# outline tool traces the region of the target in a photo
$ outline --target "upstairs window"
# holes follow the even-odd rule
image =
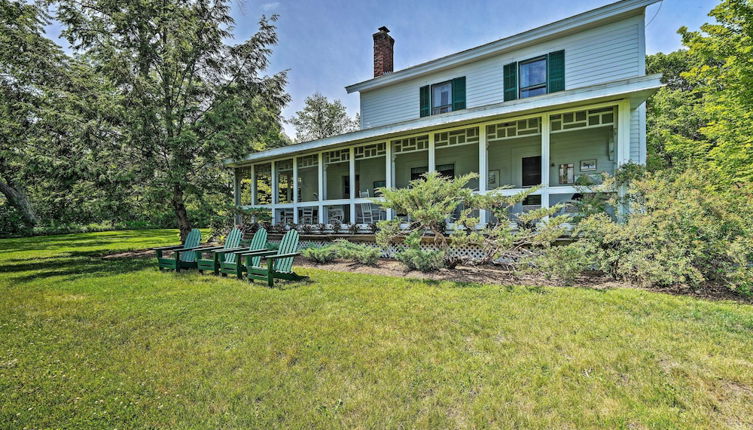
[[[432,109],[431,114],[433,115],[452,111],[452,83],[449,81],[438,84],[431,85],[431,101]]]
[[[420,117],[460,110],[466,108],[466,81],[465,77],[461,77],[435,84],[422,86],[419,90],[420,112]]]
[[[504,101],[507,101],[536,96],[565,90],[565,51],[556,51],[551,53],[519,62],[515,62],[504,65],[503,70]]]
[[[547,93],[547,58],[545,56],[532,59],[519,63],[520,77],[520,81],[519,98],[525,98],[535,96]]]

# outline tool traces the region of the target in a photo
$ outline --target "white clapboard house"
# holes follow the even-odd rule
[[[583,189],[577,186],[583,176],[597,177],[627,162],[646,163],[645,100],[661,86],[659,75],[645,75],[645,8],[659,0],[623,0],[527,31],[393,72],[394,40],[384,26],[374,34],[374,77],[345,87],[349,93],[360,93],[361,130],[247,155],[244,159],[225,162],[236,172],[236,205],[240,207],[263,207],[271,209],[274,223],[317,224],[370,224],[396,215],[374,205],[375,190],[381,187],[404,187],[427,171],[437,171],[452,177],[476,171],[480,178],[469,185],[480,194],[502,186],[511,186],[504,192],[513,193],[535,185],[544,185],[519,210],[569,201]],[[487,222],[488,214],[481,212],[480,219]]]

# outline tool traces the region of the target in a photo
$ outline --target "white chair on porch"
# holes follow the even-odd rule
[[[331,224],[333,220],[336,220],[340,222],[340,223],[344,222],[344,211],[342,208],[336,207],[332,207],[328,209],[328,222]]]
[[[310,207],[305,207],[301,209],[301,215],[300,222],[303,224],[314,224],[314,208]]]
[[[357,219],[357,223],[362,224],[372,224],[376,221],[381,220],[381,211],[378,205],[370,202],[368,203],[361,203],[356,206],[357,212],[356,211]],[[359,191],[359,198],[369,198],[370,196],[368,190],[364,191]]]

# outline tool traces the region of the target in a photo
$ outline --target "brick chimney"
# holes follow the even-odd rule
[[[383,25],[373,35],[374,45],[374,78],[393,71],[393,55],[394,39],[389,34],[389,29]]]

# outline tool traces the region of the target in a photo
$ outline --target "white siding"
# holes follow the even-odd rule
[[[643,53],[643,15],[637,15],[623,20],[517,50],[393,85],[361,93],[361,116],[363,129],[418,118],[419,114],[419,87],[462,76],[466,76],[466,106],[470,108],[501,102],[503,98],[502,68],[504,64],[525,59],[563,49],[565,50],[565,77],[566,89],[572,89],[645,74],[645,59]]]

